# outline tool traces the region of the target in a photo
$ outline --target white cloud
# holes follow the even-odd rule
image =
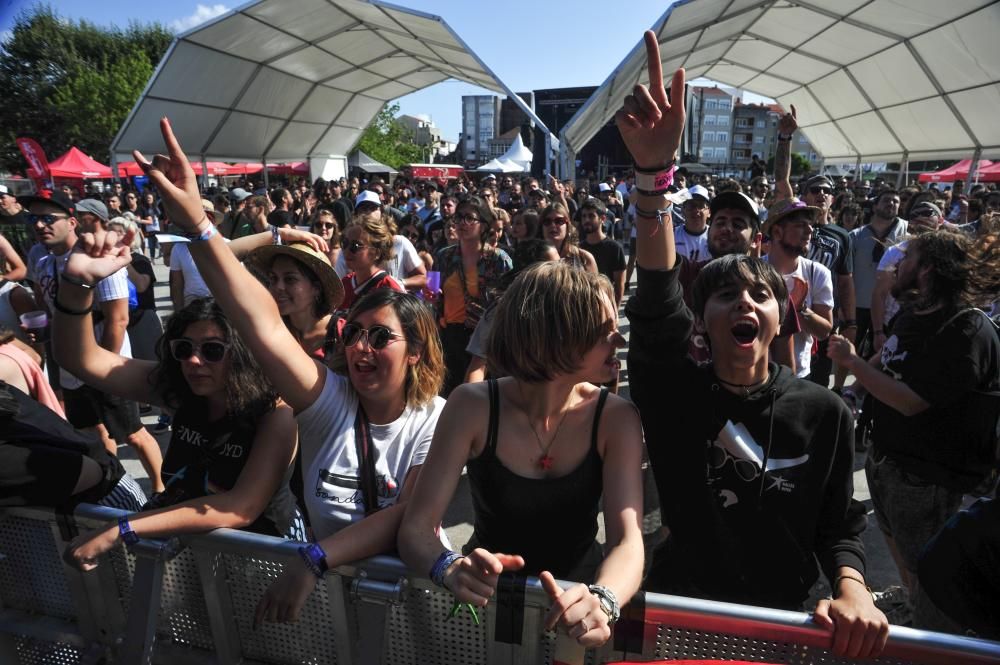
[[[218,3],[211,5],[198,4],[194,13],[189,16],[169,22],[169,27],[174,31],[178,33],[184,32],[226,12],[229,9],[223,4]]]

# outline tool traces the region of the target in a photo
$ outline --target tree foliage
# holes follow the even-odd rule
[[[34,138],[52,159],[74,145],[101,161],[106,161],[111,142],[174,36],[160,24],[141,25],[133,22],[127,29],[101,27],[85,21],[69,21],[55,14],[51,7],[38,5],[18,15],[10,38],[0,45],[0,88],[6,92],[4,102],[0,107],[0,167],[22,172],[25,165],[13,139],[20,136]]]
[[[384,107],[364,131],[356,147],[375,159],[395,169],[405,164],[422,163],[424,150],[414,143],[412,133],[395,119],[400,109],[398,102]]]
[[[790,168],[791,175],[801,175],[811,172],[811,164],[806,156],[800,153],[791,153],[790,158],[791,159]],[[774,173],[774,156],[772,155],[767,162],[767,173]]]

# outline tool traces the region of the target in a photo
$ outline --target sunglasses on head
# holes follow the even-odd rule
[[[563,225],[567,223],[567,219],[564,217],[557,217],[553,216],[551,217],[547,217],[543,222],[543,226],[559,225]]]
[[[60,214],[41,214],[27,213],[27,219],[29,224],[34,225],[40,222],[47,226],[51,226],[57,221],[64,219],[68,219],[68,215]]]
[[[341,337],[345,347],[351,347],[356,345],[364,338],[368,346],[374,350],[381,350],[397,339],[405,339],[405,336],[395,332],[383,325],[374,325],[366,330],[356,323],[348,323],[342,328]]]
[[[347,244],[345,247],[346,250],[353,254],[358,252],[362,249],[366,248],[368,246],[356,240]]]
[[[209,340],[198,343],[186,338],[180,338],[169,341],[169,347],[173,358],[179,361],[188,361],[196,354],[204,361],[210,363],[222,362],[230,346],[227,342],[215,340]]]
[[[825,195],[832,195],[832,189],[828,187],[817,186],[813,186],[809,188],[810,193],[814,195],[822,194]]]

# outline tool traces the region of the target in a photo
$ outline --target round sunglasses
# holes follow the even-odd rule
[[[347,347],[355,346],[364,338],[368,346],[374,350],[381,350],[397,339],[405,339],[405,336],[395,332],[383,325],[374,325],[366,330],[356,323],[347,323],[341,333],[343,343]]]
[[[209,340],[199,343],[187,338],[170,339],[169,346],[173,358],[181,362],[189,360],[196,354],[204,361],[210,363],[217,363],[222,361],[231,345],[223,341]]]

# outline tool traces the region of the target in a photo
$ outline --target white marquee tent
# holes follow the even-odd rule
[[[539,127],[545,127],[533,112],[477,57],[442,18],[374,0],[254,0],[176,38],[112,143],[112,160],[122,159],[136,148],[148,154],[164,150],[157,123],[162,116],[169,117],[183,147],[192,157],[230,161],[283,161],[346,154],[386,102],[452,78],[508,95]]]
[[[874,162],[973,157],[1000,157],[1000,124],[995,120],[1000,104],[1000,50],[995,41],[1000,33],[1000,2],[994,0],[683,0],[672,5],[651,29],[658,35],[664,74],[668,78],[677,67],[685,67],[689,81],[701,76],[775,99],[786,109],[795,104],[801,129],[827,162]],[[614,114],[637,82],[647,83],[645,50],[642,39],[560,132],[562,173],[571,172],[576,154]]]
[[[502,161],[506,160],[512,162],[516,165],[523,171],[529,171],[533,157],[532,151],[525,147],[520,134],[515,137],[510,148],[499,159]]]

